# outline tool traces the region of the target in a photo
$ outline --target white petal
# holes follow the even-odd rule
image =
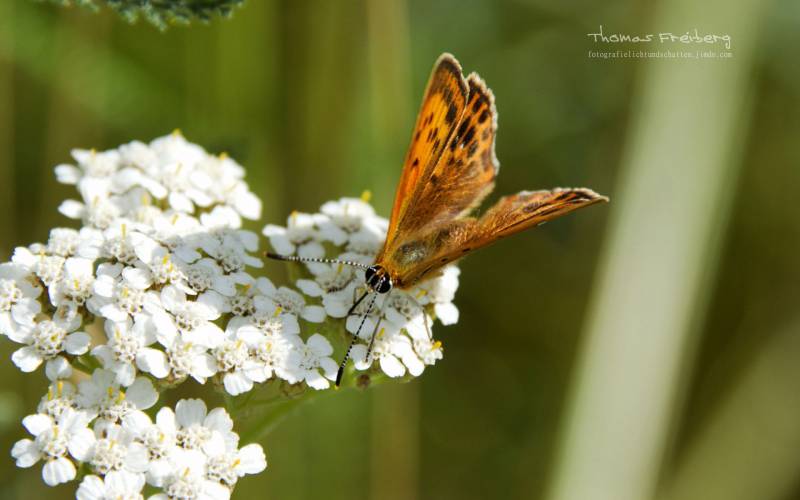
[[[228,276],[216,276],[212,278],[212,289],[221,294],[228,297],[232,297],[236,295],[236,288],[234,280],[229,278]]]
[[[320,306],[310,305],[305,307],[302,313],[302,317],[307,321],[314,323],[322,323],[325,319],[325,309]]]
[[[167,435],[174,436],[176,432],[176,417],[174,411],[168,407],[162,407],[156,415],[156,423],[161,430]]]
[[[209,457],[217,456],[226,452],[226,442],[224,436],[219,432],[212,432],[210,438],[205,441],[202,445],[202,451]]]
[[[172,319],[171,315],[163,311],[154,311],[151,316],[156,332],[156,336],[160,344],[166,347],[170,347],[174,342],[177,335],[177,329]]]
[[[317,297],[322,296],[324,292],[320,286],[316,281],[305,279],[299,279],[296,283],[297,287],[305,294],[312,297]]]
[[[36,349],[30,346],[26,346],[16,351],[12,355],[12,361],[24,372],[31,372],[37,369],[41,364],[43,360],[36,350]]]
[[[121,362],[117,364],[115,371],[116,375],[116,380],[120,385],[125,387],[129,386],[134,382],[136,375],[136,370],[133,364],[126,362]]]
[[[165,378],[169,373],[169,367],[166,355],[164,352],[153,348],[143,348],[138,351],[136,359],[137,367],[143,371],[147,372],[157,378]]]
[[[330,385],[327,379],[325,378],[315,370],[310,370],[312,371],[307,372],[305,379],[308,386],[313,388],[319,390],[327,389]]]
[[[331,380],[335,380],[338,369],[338,365],[331,357],[326,357],[319,360],[320,367],[322,370],[325,377]]]
[[[28,432],[34,436],[38,436],[42,431],[49,429],[53,426],[53,422],[50,416],[42,414],[33,414],[23,418],[22,423],[24,427],[28,430]]]
[[[404,365],[395,357],[391,355],[384,355],[380,357],[379,362],[381,368],[384,373],[390,377],[399,377],[405,374],[406,369]]]
[[[129,445],[124,464],[126,470],[133,472],[143,473],[147,471],[149,466],[149,453],[147,447],[140,443],[134,442]]]
[[[134,382],[125,392],[126,400],[134,405],[138,409],[147,409],[153,406],[156,402],[158,398],[158,394],[155,390],[150,380],[144,377],[139,377]]]
[[[104,500],[107,498],[105,485],[102,479],[94,475],[89,475],[84,478],[76,492],[76,500]]]
[[[175,409],[176,420],[179,426],[183,427],[187,427],[193,424],[202,424],[207,414],[207,408],[205,402],[199,399],[183,399],[178,402]]]
[[[217,371],[216,362],[212,356],[207,353],[203,353],[203,354],[196,356],[193,361],[191,376],[200,383],[204,383],[206,378],[214,375]]]
[[[190,343],[209,348],[216,348],[224,342],[224,333],[219,326],[213,323],[207,322],[189,332],[185,332],[182,337],[185,342],[190,342]]]
[[[204,480],[202,483],[202,489],[200,495],[198,496],[198,500],[229,500],[231,491],[225,486],[219,483],[208,480]]]
[[[235,371],[237,372],[228,373],[223,377],[223,382],[225,389],[230,395],[235,396],[250,391],[253,387],[253,382],[240,371]]]
[[[330,343],[326,338],[319,334],[313,334],[307,341],[307,346],[312,349],[315,354],[320,357],[324,356],[328,356],[333,353],[333,349]]]
[[[425,368],[425,365],[413,351],[409,353],[401,358],[403,363],[407,367],[410,374],[414,376],[418,376],[422,374]]]
[[[160,297],[163,305],[166,309],[172,312],[176,312],[182,308],[186,302],[186,298],[185,294],[172,284],[163,288]]]
[[[258,383],[264,383],[272,374],[272,370],[262,363],[250,361],[245,363],[242,369],[243,373],[252,381]]]
[[[262,447],[258,444],[250,444],[241,448],[238,453],[239,465],[236,470],[241,474],[256,474],[262,472],[267,466],[265,455]]]
[[[82,461],[86,461],[90,459],[93,453],[96,438],[91,429],[84,428],[71,435],[68,443],[69,453],[77,460]]]
[[[371,363],[366,362],[365,358],[366,356],[367,346],[363,344],[357,344],[353,346],[350,352],[350,356],[354,363],[355,368],[358,370],[365,370],[371,367]],[[372,362],[372,355],[370,360]]]
[[[434,305],[434,309],[437,319],[444,325],[451,325],[457,323],[459,318],[459,312],[456,306],[452,303],[448,302],[449,303],[438,303]]]
[[[269,295],[273,294],[276,290],[275,286],[268,278],[264,277],[260,277],[256,279],[256,287],[262,294]]]
[[[137,436],[141,436],[152,424],[150,417],[147,414],[140,410],[129,411],[122,419],[122,426]]]
[[[291,255],[295,253],[296,248],[294,244],[283,234],[277,234],[269,237],[270,244],[273,248],[275,252],[281,255]]]
[[[67,352],[74,355],[80,355],[87,352],[92,338],[86,332],[76,332],[67,336],[64,343],[64,347]]]
[[[323,299],[323,305],[328,316],[335,318],[344,318],[351,307],[339,298],[331,295],[326,295]]]
[[[205,426],[218,431],[225,433],[232,431],[233,427],[233,420],[224,408],[216,408],[209,412],[204,421]]]
[[[69,362],[63,356],[58,356],[52,359],[47,362],[45,373],[49,380],[54,381],[71,377],[73,371]]]
[[[203,306],[203,308],[198,310],[203,312],[204,316],[204,319],[213,320],[219,318],[221,312],[226,309],[226,300],[220,293],[210,290],[201,294],[197,299],[196,303]]]
[[[152,277],[149,271],[140,268],[128,267],[122,273],[124,279],[131,285],[140,290],[144,290],[150,286],[152,282]]]
[[[98,268],[98,278],[94,282],[92,286],[93,292],[98,295],[107,298],[112,298],[116,282],[116,279],[113,277],[105,274],[99,275],[100,271]]]
[[[100,307],[98,312],[102,316],[114,322],[123,322],[129,318],[128,313],[113,302],[110,302]]]
[[[123,492],[126,494],[133,496],[141,491],[145,483],[145,479],[143,474],[134,473],[126,470],[120,470],[118,471],[111,471],[106,474],[105,479],[105,484],[113,491]]]
[[[238,328],[235,334],[236,338],[243,341],[249,345],[254,345],[258,343],[265,338],[264,337],[263,333],[256,327],[252,325],[245,325]]]
[[[71,185],[77,184],[83,175],[81,170],[73,165],[65,164],[60,164],[55,167],[55,172],[57,180],[59,183]]]
[[[244,217],[251,220],[257,220],[260,218],[261,210],[261,202],[259,198],[249,191],[245,191],[238,194],[233,200],[235,209]]]
[[[42,476],[45,483],[50,486],[54,486],[60,484],[70,481],[76,477],[76,471],[75,467],[71,461],[63,457],[60,457],[56,459],[46,462],[42,471]]]
[[[192,213],[194,210],[194,206],[191,200],[186,196],[181,193],[176,192],[172,191],[169,196],[169,203],[171,207],[177,211],[181,212]]]
[[[69,218],[74,219],[80,219],[84,213],[85,205],[82,203],[75,200],[66,200],[59,205],[58,210],[61,214]]]
[[[30,467],[36,463],[41,457],[41,452],[35,442],[29,439],[23,439],[15,443],[11,451],[11,455],[16,461],[17,467],[26,468]]]
[[[295,315],[291,314],[282,314],[280,317],[282,325],[282,333],[285,335],[294,335],[300,333],[300,328],[298,319]]]

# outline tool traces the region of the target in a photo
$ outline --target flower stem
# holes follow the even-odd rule
[[[301,396],[294,398],[280,399],[276,401],[262,401],[258,403],[263,404],[264,411],[257,416],[247,430],[241,433],[241,437],[242,441],[247,443],[260,441],[267,435],[281,422],[284,417],[288,415],[298,407],[305,402],[315,398],[319,395],[330,391],[307,391]]]

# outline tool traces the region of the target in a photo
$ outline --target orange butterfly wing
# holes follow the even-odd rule
[[[472,74],[467,79],[468,93],[466,106],[449,141],[437,161],[416,178],[417,186],[411,189],[413,203],[409,203],[395,227],[390,226],[389,236],[377,260],[380,264],[385,259],[388,267],[401,275],[410,262],[401,247],[411,241],[419,240],[432,230],[468,214],[492,191],[499,166],[496,158],[494,145],[497,123],[494,98],[478,75]],[[432,249],[426,247],[413,254],[419,258]]]
[[[575,210],[601,202],[607,202],[608,198],[586,188],[558,188],[551,191],[546,190],[529,192],[525,191],[502,198],[481,217],[477,219],[472,217],[461,218],[439,227],[433,228],[418,240],[420,248],[428,249],[426,256],[403,269],[397,280],[401,287],[411,286],[422,279],[433,277],[436,270],[478,249],[489,245],[500,239],[559,217]],[[419,251],[414,247],[410,247],[411,251]]]
[[[478,220],[468,240],[474,249],[487,245],[497,240],[562,216],[575,210],[600,202],[607,202],[608,198],[600,195],[587,188],[557,188],[553,190],[524,191],[514,195],[503,197]]]
[[[423,185],[426,177],[436,164],[454,132],[465,109],[468,89],[459,64],[452,55],[446,53],[441,55],[435,64],[427,85],[412,137],[411,143],[405,159],[393,206],[385,245],[389,245],[398,232],[401,221],[409,220],[408,213],[410,207],[417,203],[417,193]]]
[[[410,224],[405,225],[410,232],[423,226],[428,228],[432,225],[438,225],[468,214],[494,189],[494,181],[500,168],[495,153],[495,139],[497,124],[494,96],[477,74],[471,73],[467,79],[469,90],[467,106],[455,132],[439,160],[426,180],[409,215],[410,221],[419,221],[415,227]]]

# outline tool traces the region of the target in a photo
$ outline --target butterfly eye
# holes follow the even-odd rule
[[[365,274],[365,281],[368,282],[373,278],[376,273],[376,271],[375,266],[373,266],[366,269]]]
[[[384,294],[390,291],[392,287],[392,280],[388,275],[384,275],[384,276],[379,282],[376,291],[380,294]]]

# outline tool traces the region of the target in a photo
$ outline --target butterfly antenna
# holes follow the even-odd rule
[[[266,252],[266,257],[276,260],[292,262],[313,263],[340,264],[356,267],[364,269],[368,269],[370,266],[358,262],[341,260],[336,259],[318,258],[304,257],[285,255],[277,254],[270,252]]]
[[[359,338],[359,334],[366,320],[374,305],[377,295],[376,293],[372,293],[372,296],[366,311],[363,315],[357,331],[353,335],[351,341],[339,366],[335,382],[336,387],[340,386],[346,364],[349,358],[351,350]],[[371,292],[367,291],[358,300],[351,309],[351,311],[355,309],[355,306],[363,300]]]

